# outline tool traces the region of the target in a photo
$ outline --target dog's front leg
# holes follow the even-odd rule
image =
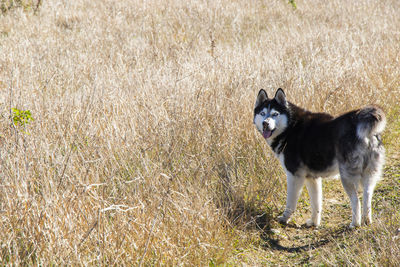
[[[322,179],[320,178],[307,178],[306,181],[306,187],[307,187],[311,202],[312,216],[311,218],[306,221],[306,225],[309,226],[314,226],[318,227],[320,225],[322,209]]]
[[[287,197],[286,208],[283,214],[283,215],[278,217],[278,221],[286,224],[289,220],[296,208],[298,199],[300,195],[304,184],[305,178],[303,177],[295,176],[293,175],[289,172],[287,172]]]

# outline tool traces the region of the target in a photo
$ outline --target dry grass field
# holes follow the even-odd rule
[[[175,0],[163,1],[71,0],[15,1],[1,0],[0,27],[0,265],[192,265],[196,266],[239,265],[400,265],[400,0],[323,1],[283,0],[259,1],[197,1]],[[285,176],[278,162],[252,124],[255,97],[261,87],[272,94],[279,87],[284,88],[290,101],[314,111],[324,111],[336,114],[371,103],[381,105],[389,118],[384,140],[387,150],[385,172],[373,198],[374,224],[351,231],[347,229],[352,212],[339,180],[324,181],[324,211],[320,229],[303,227],[310,212],[307,192],[303,193],[293,220],[288,226],[278,225],[276,218],[285,206]]]

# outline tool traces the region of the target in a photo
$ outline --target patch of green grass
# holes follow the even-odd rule
[[[2,14],[4,14],[14,9],[21,8],[25,11],[32,11],[35,13],[38,11],[42,3],[42,0],[35,0],[37,1],[31,0],[1,0],[0,3],[0,10]]]

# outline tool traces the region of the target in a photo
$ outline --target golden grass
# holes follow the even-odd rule
[[[286,1],[96,1],[81,0],[77,1],[44,1],[36,14],[18,7],[0,15],[0,219],[0,263],[5,264],[63,264],[216,265],[222,263],[258,265],[275,262],[289,265],[297,261],[296,253],[277,254],[264,237],[264,230],[275,226],[273,219],[284,205],[285,187],[283,172],[252,125],[252,111],[256,93],[264,87],[271,95],[277,87],[283,87],[291,101],[313,110],[322,110],[336,114],[370,103],[380,104],[392,117],[386,137],[389,147],[388,165],[399,171],[400,167],[391,161],[399,147],[396,137],[399,133],[398,123],[400,86],[400,5],[398,1],[296,1],[297,10]],[[349,239],[359,233],[345,233],[342,239],[332,235],[330,244],[320,249],[315,262],[356,264],[363,263],[382,264],[399,263],[396,254],[390,254],[383,260],[379,257],[360,258]],[[400,217],[395,208],[392,226],[384,227],[385,208],[377,224],[365,233],[367,251],[377,253],[376,245],[400,252],[388,239],[397,237],[394,228]],[[34,119],[24,126],[12,124],[12,108],[30,110]],[[332,213],[333,218],[345,215],[339,226],[347,225],[349,211],[347,207],[342,213]],[[313,262],[314,255],[312,249],[306,253],[305,262]],[[349,246],[348,252],[327,256],[332,251],[342,251],[343,246]],[[324,229],[329,233],[337,226]],[[396,176],[386,173],[387,179]]]

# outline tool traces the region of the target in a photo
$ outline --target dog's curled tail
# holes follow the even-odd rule
[[[382,109],[376,106],[368,106],[359,110],[356,115],[358,120],[357,127],[357,134],[359,138],[364,139],[364,138],[379,134],[383,131],[386,125],[386,117]]]

